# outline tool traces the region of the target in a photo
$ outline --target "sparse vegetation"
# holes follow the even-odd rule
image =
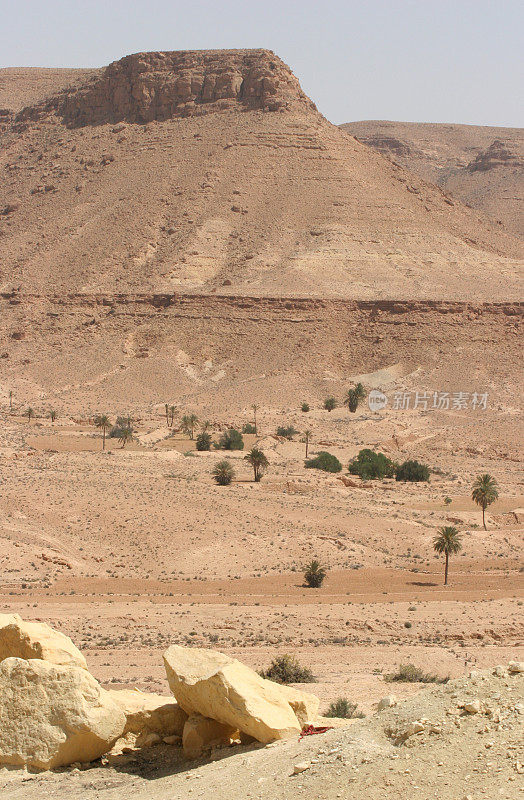
[[[133,437],[133,429],[127,426],[125,427],[121,427],[117,428],[116,437],[121,443],[122,448],[124,448],[128,442],[132,441]]]
[[[302,683],[308,683],[315,682],[315,678],[311,670],[300,665],[296,658],[290,655],[286,654],[275,658],[272,662],[268,669],[258,672],[262,677],[281,684]]]
[[[291,440],[298,432],[291,423],[290,425],[277,427],[277,436],[283,437]]]
[[[422,669],[411,664],[401,664],[396,672],[385,674],[383,679],[387,682],[427,683],[446,684],[449,680],[449,676],[443,678],[433,673],[425,673]]]
[[[52,409],[49,413],[49,417],[52,423],[54,423],[57,417],[57,413],[56,410]]]
[[[28,407],[24,413],[24,414],[28,419],[28,424],[34,416],[34,411],[30,406],[29,409]]]
[[[452,499],[448,496],[445,496],[443,500],[444,504],[447,506],[448,506],[452,503]]]
[[[235,472],[231,463],[228,459],[224,459],[216,463],[212,471],[212,474],[217,484],[223,486],[230,485],[235,476]]]
[[[305,444],[305,459],[309,458],[308,457],[308,453],[309,443],[311,439],[312,434],[311,430],[308,429],[304,431],[304,436],[303,441]]]
[[[259,406],[257,403],[253,403],[251,407],[253,411],[254,417],[254,430],[255,436],[258,432],[257,425],[257,413]]]
[[[336,399],[333,397],[329,397],[325,399],[323,404],[323,408],[329,412],[336,408],[337,402],[336,404]]]
[[[205,431],[204,431],[197,435],[196,442],[196,450],[201,451],[209,451],[211,447],[211,441],[212,443],[211,435]]]
[[[304,577],[306,584],[309,588],[320,588],[327,575],[326,569],[322,566],[318,560],[314,559],[306,566],[304,573]]]
[[[363,383],[357,383],[354,387],[349,389],[344,399],[344,403],[348,408],[350,412],[355,413],[361,401],[366,397],[366,393],[362,384]]]
[[[269,463],[267,458],[262,450],[254,446],[244,458],[244,459],[250,463],[254,471],[254,482],[260,482],[263,474],[268,467]]]
[[[485,509],[498,498],[498,483],[490,474],[486,473],[480,475],[476,478],[472,488],[472,498],[476,504],[482,508],[482,517],[484,530],[487,530],[485,519]]]
[[[309,459],[305,461],[305,467],[319,469],[327,472],[336,473],[340,472],[342,469],[342,464],[335,456],[325,451],[320,451],[315,458]]]
[[[339,698],[330,704],[328,709],[323,716],[330,718],[338,718],[349,719],[364,718],[365,714],[359,710],[357,703],[350,702],[347,698]]]
[[[303,413],[307,413],[310,411],[310,407],[308,403],[307,402],[303,402],[301,405],[301,410]]]
[[[444,585],[447,585],[448,578],[449,556],[458,553],[462,550],[462,544],[461,535],[456,527],[452,526],[445,526],[440,528],[438,534],[433,541],[433,549],[439,554],[445,554],[445,574]]]
[[[228,450],[244,450],[244,443],[242,435],[238,430],[232,428],[222,433],[218,443],[214,445],[217,449]]]
[[[397,466],[393,461],[381,453],[378,453],[370,449],[362,449],[354,459],[349,463],[348,470],[350,474],[357,475],[364,479],[382,479],[386,477],[394,477]]]
[[[242,428],[242,434],[249,434],[251,435],[256,434],[256,429],[254,425],[250,423],[245,423]]]
[[[429,481],[430,474],[429,467],[414,460],[407,460],[397,467],[396,472],[396,481],[415,482]]]
[[[197,414],[191,413],[183,416],[181,422],[181,428],[184,433],[192,440],[194,439],[194,434],[196,426],[198,423],[198,419]]]

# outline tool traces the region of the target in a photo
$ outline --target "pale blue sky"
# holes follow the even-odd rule
[[[101,66],[135,51],[265,47],[273,50],[289,64],[320,111],[335,123],[364,119],[383,119],[517,126],[524,124],[522,36],[524,28],[524,3],[520,0],[327,0],[323,2],[279,0],[243,0],[170,0],[0,0],[0,66],[31,66],[52,67]]]

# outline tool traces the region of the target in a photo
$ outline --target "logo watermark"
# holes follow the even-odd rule
[[[474,392],[410,391],[398,391],[393,393],[393,397],[390,407],[394,410],[408,410],[408,409],[425,411],[432,410],[465,410],[470,409],[474,411],[486,410],[488,405],[488,392]],[[389,403],[388,396],[379,390],[375,389],[368,394],[368,405],[371,411],[378,411],[386,407]]]

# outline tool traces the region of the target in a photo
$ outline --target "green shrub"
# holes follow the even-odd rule
[[[422,669],[411,664],[401,664],[396,672],[387,674],[383,677],[386,682],[433,683],[443,684],[449,682],[449,676],[443,678],[435,674],[429,673],[425,673]]]
[[[308,403],[307,402],[303,402],[301,405],[301,411],[305,413],[307,413],[310,411],[310,407]]]
[[[242,435],[238,430],[232,428],[223,433],[220,438],[218,444],[214,445],[217,449],[228,450],[244,450],[244,443]]]
[[[257,433],[256,429],[254,425],[250,423],[246,423],[243,425],[242,432],[244,434],[255,434]]]
[[[350,474],[357,475],[364,479],[382,479],[386,477],[393,477],[395,474],[396,464],[382,453],[377,453],[370,449],[362,449],[359,453],[349,464],[348,469]]]
[[[324,451],[320,451],[316,457],[305,461],[305,467],[319,469],[327,472],[336,473],[342,471],[342,465],[338,459],[333,455]]]
[[[346,698],[339,698],[330,704],[328,709],[323,716],[330,718],[340,718],[347,719],[364,718],[365,714],[360,711],[357,704],[350,701]]]
[[[397,467],[396,472],[396,480],[414,482],[429,481],[430,473],[428,466],[422,464],[415,460],[407,460]]]
[[[267,670],[263,670],[259,672],[262,677],[281,684],[298,683],[308,683],[315,682],[315,678],[311,670],[301,666],[295,657],[285,654],[275,658]]]
[[[198,434],[196,440],[196,449],[199,451],[209,451],[211,446],[211,442],[212,440],[210,434],[206,432],[201,432],[203,433]]]
[[[330,397],[325,399],[323,404],[323,408],[329,412],[331,412],[335,407],[336,409],[336,401],[334,397]]]
[[[298,432],[292,424],[287,426],[279,426],[276,432],[277,436],[283,437],[291,440]]]
[[[304,578],[308,587],[313,588],[320,588],[328,572],[323,568],[318,560],[312,560],[306,567],[304,573]]]
[[[217,484],[222,486],[229,485],[233,479],[235,475],[233,467],[228,459],[224,459],[215,465],[212,471],[212,474]]]

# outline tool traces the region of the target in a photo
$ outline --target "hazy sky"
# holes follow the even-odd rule
[[[335,123],[364,119],[383,119],[516,126],[524,125],[523,81],[523,57],[524,3],[520,0],[329,0],[323,2],[279,0],[213,0],[51,0],[0,0],[0,66],[36,66],[47,67],[100,66],[137,51],[262,47],[272,49],[289,64],[320,111]]]

